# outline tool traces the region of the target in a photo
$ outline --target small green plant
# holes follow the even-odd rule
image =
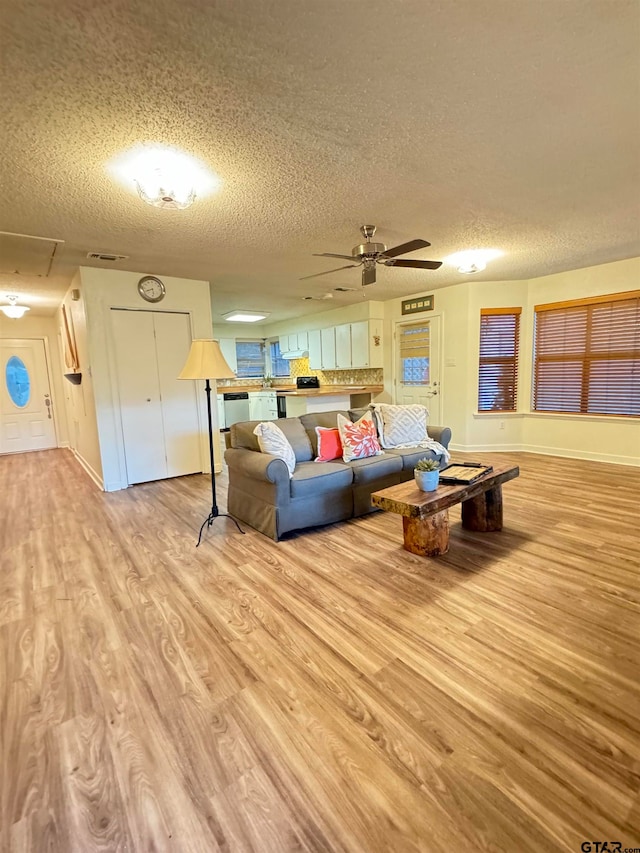
[[[425,458],[418,461],[415,466],[415,471],[434,471],[439,470],[439,464],[437,460]]]

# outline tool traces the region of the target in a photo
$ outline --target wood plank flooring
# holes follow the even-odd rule
[[[67,450],[0,457],[0,851],[15,853],[118,851],[396,853],[470,851],[578,851],[583,841],[620,840],[622,847],[640,848],[640,469],[517,453],[483,457],[521,466],[521,477],[504,486],[504,531],[484,534],[462,530],[459,506],[450,510],[451,542],[449,554],[431,560],[403,551],[401,517],[383,513],[299,534],[277,544],[246,527],[246,536],[221,517],[196,551],[197,531],[210,506],[209,479],[200,475],[143,485],[110,495],[99,492]]]

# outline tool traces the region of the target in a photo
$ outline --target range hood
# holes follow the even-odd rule
[[[290,360],[303,358],[308,356],[308,349],[301,350],[296,350],[284,352],[281,353],[280,357],[286,360]]]

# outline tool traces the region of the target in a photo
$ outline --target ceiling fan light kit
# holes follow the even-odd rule
[[[331,257],[355,261],[349,265],[304,277],[299,280],[304,280],[359,266],[363,266],[361,283],[363,287],[376,283],[376,264],[417,269],[436,270],[442,265],[442,261],[412,260],[403,259],[396,256],[430,246],[430,242],[420,239],[415,239],[388,249],[385,244],[372,242],[377,227],[373,225],[362,225],[360,230],[366,242],[353,247],[351,255],[347,255],[332,253],[318,253],[313,255],[319,257]]]

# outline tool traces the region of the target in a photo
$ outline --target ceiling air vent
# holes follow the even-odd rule
[[[87,259],[99,260],[113,262],[124,260],[130,256],[128,256],[98,252],[91,252],[87,253]]]

